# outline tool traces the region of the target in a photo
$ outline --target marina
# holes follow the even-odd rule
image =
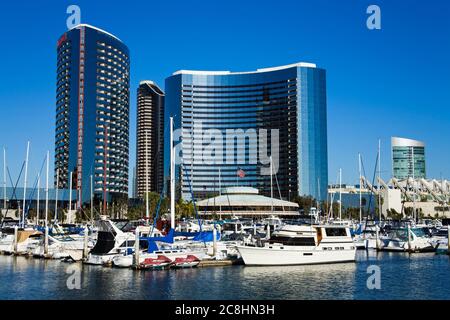
[[[419,5],[419,0],[404,7],[399,1],[381,1],[375,5],[303,0],[257,3],[230,0],[200,3],[132,2],[114,6],[110,3],[80,1],[69,5],[7,3],[4,18],[3,72],[0,153],[0,300],[12,305],[24,300],[56,304],[68,311],[90,310],[73,306],[80,300],[111,300],[112,306],[92,307],[106,318],[106,312],[136,316],[139,311],[172,319],[243,316],[282,319],[311,310],[336,317],[339,308],[303,307],[299,300],[357,300],[412,300],[450,300],[450,223],[449,118],[449,78],[441,71],[450,69],[447,43],[450,3]],[[352,317],[373,310],[383,317],[388,309],[369,306],[361,313],[348,306]],[[55,313],[54,307],[37,306],[24,311],[46,310]],[[417,305],[397,308],[401,312],[419,310]],[[122,300],[142,300],[130,308]],[[61,306],[68,299],[72,307]]]
[[[450,262],[448,256],[429,253],[414,254],[366,251],[357,251],[356,263],[350,263],[304,266],[263,267],[232,266],[208,268],[194,268],[165,271],[137,271],[128,269],[104,268],[97,266],[78,264],[70,264],[59,261],[0,255],[0,283],[9,285],[0,285],[0,299],[122,299],[149,299],[153,300],[176,299],[200,300],[219,299],[223,300],[238,299],[281,299],[285,300],[304,299],[361,299],[365,300],[400,299],[414,300],[429,299],[449,299],[450,295]],[[381,290],[369,290],[366,284],[368,277],[367,268],[373,265],[379,266],[381,271]],[[81,289],[68,290],[67,281],[74,269],[81,272]]]

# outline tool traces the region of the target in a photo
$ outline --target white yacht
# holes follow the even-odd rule
[[[349,228],[340,226],[328,225],[302,226],[298,225],[285,225],[280,230],[273,233],[268,242],[265,243],[263,247],[239,246],[237,248],[246,265],[264,266],[273,265],[294,265],[315,264],[345,262],[353,262],[356,258],[356,249],[351,236]]]
[[[435,246],[433,243],[431,238],[426,235],[422,228],[409,228],[409,242],[408,239],[408,229],[406,228],[392,229],[385,238],[380,238],[380,250],[385,251],[392,251],[415,252],[435,252]]]

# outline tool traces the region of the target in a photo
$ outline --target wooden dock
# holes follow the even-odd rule
[[[217,267],[226,266],[239,265],[243,263],[239,260],[202,260],[198,265],[197,267]]]

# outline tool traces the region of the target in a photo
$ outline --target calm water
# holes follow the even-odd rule
[[[372,299],[450,299],[450,262],[448,256],[438,256],[431,254],[368,253],[360,251],[356,263],[327,265],[284,267],[248,267],[240,266],[161,271],[135,271],[127,269],[115,269],[20,257],[0,256],[0,299],[190,299]],[[371,265],[378,265],[381,271],[381,290],[369,290],[366,285],[368,276],[367,269]],[[66,283],[69,276],[66,272],[68,268],[79,269],[81,276],[81,290],[68,290]]]

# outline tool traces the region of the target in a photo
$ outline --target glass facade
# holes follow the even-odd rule
[[[148,187],[149,192],[155,192],[159,193],[162,191],[164,178],[163,168],[164,142],[164,93],[153,81],[141,81],[137,94],[137,148],[136,153],[137,170],[136,175],[137,197],[143,198]]]
[[[238,186],[249,186],[257,188],[261,194],[270,196],[270,161],[268,157],[272,154],[273,164],[273,190],[274,196],[289,200],[298,195],[310,195],[321,200],[326,200],[328,177],[327,154],[326,83],[326,72],[312,64],[299,63],[292,65],[241,73],[223,72],[179,71],[166,79],[166,125],[170,116],[174,117],[175,129],[180,129],[175,135],[177,150],[182,160],[178,162],[177,172],[182,198],[190,200],[190,186],[196,198],[205,198],[219,193],[219,188]],[[168,175],[169,157],[165,157],[165,171]],[[169,154],[167,143],[165,153]],[[267,146],[262,145],[265,140]]]
[[[396,178],[401,180],[411,178],[417,179],[426,178],[425,155],[425,147],[423,143],[418,141],[400,138],[392,138],[392,146],[393,176]]]
[[[105,194],[108,200],[115,196],[126,196],[128,192],[129,130],[129,71],[130,65],[128,48],[116,37],[104,31],[88,25],[79,25],[63,34],[57,43],[57,76],[55,150],[55,184],[59,183],[58,188],[69,189],[70,173],[73,173],[73,183],[72,188],[77,190],[78,205],[90,201],[91,179],[92,174],[94,195],[102,199]]]

